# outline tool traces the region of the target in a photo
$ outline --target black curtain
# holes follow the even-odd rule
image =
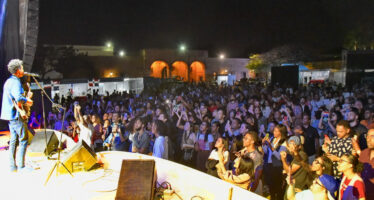
[[[39,3],[39,0],[0,0],[0,88],[0,98],[2,98],[3,88],[4,82],[10,75],[7,69],[7,63],[12,59],[18,58],[24,61],[24,65],[25,71],[31,71],[32,62],[34,58],[37,41],[38,29]],[[3,127],[0,121],[0,131]],[[0,104],[1,106],[1,99]]]

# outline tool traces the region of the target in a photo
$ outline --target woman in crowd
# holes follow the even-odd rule
[[[103,127],[101,123],[101,121],[98,115],[97,114],[93,114],[95,115],[92,115],[91,119],[93,123],[93,131],[92,140],[95,151],[100,151],[103,144],[102,136],[103,134]]]
[[[103,128],[102,140],[104,141],[109,135],[111,132],[111,127],[110,122],[108,119],[104,121]]]
[[[268,156],[265,158],[267,161],[267,165],[265,165],[264,170],[265,181],[269,186],[270,191],[272,199],[283,199],[284,190],[283,185],[283,179],[282,174],[283,168],[281,160],[280,152],[287,151],[286,146],[286,142],[287,128],[283,125],[279,124],[274,129],[274,137],[272,138],[265,137],[262,142],[264,153]]]
[[[219,155],[222,154],[223,154],[224,159],[223,162],[226,168],[228,168],[229,155],[228,148],[228,141],[225,139],[221,137],[220,137],[216,140],[215,147],[210,154],[207,161],[206,162],[207,173],[213,176],[218,177],[218,175],[216,165],[218,164],[219,160]]]
[[[194,145],[195,144],[197,137],[196,139],[196,134],[192,131],[190,122],[188,121],[186,121],[184,125],[184,129],[182,137],[181,147],[182,153],[182,163],[188,166],[193,166],[194,162],[193,163]]]
[[[361,166],[358,161],[358,158],[351,154],[346,154],[341,157],[338,163],[338,170],[343,173],[343,174],[339,189],[339,200],[354,199],[363,200],[367,199],[365,197],[365,186],[363,181],[361,177],[360,176],[358,171]]]
[[[322,174],[333,175],[333,164],[331,160],[327,157],[325,156],[320,156],[322,157],[318,157],[315,159],[310,167],[311,172],[313,177],[316,178],[322,175]]]
[[[260,130],[262,128],[267,127],[267,119],[263,116],[263,112],[262,112],[260,107],[255,107],[254,110],[255,116],[258,126],[258,130]]]
[[[197,133],[197,138],[195,146],[195,149],[197,152],[196,168],[201,171],[206,171],[205,164],[205,163],[208,158],[211,151],[213,147],[213,141],[214,143],[213,136],[207,131],[209,131],[209,127],[207,122],[203,121],[200,126],[200,130],[198,134]]]
[[[250,188],[253,176],[254,165],[252,159],[248,157],[239,157],[235,160],[234,165],[235,169],[235,173],[232,171],[226,169],[224,161],[224,157],[223,152],[222,152],[218,154],[219,158],[219,162],[216,166],[218,175],[221,179],[225,181],[233,184],[247,190],[248,190],[252,189]]]

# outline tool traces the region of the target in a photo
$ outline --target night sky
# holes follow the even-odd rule
[[[349,32],[359,27],[364,30],[372,28],[374,19],[374,1],[368,0],[314,0],[310,1],[292,0],[230,0],[226,1],[216,0],[182,0],[167,1],[155,0],[136,0],[132,1],[120,0],[40,0],[40,19],[39,44],[70,44],[93,45],[104,45],[106,41],[112,41],[117,49],[124,49],[130,53],[143,48],[173,48],[177,49],[180,44],[185,43],[188,49],[208,49],[210,56],[214,56],[221,52],[225,53],[229,57],[247,57],[251,53],[261,53],[281,45],[296,44],[316,48],[320,53],[339,54]]]

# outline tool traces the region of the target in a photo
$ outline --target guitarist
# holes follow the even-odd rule
[[[22,170],[25,166],[25,154],[28,140],[26,130],[27,127],[25,121],[27,118],[17,106],[17,104],[25,104],[30,107],[33,103],[32,100],[24,96],[23,95],[24,91],[21,84],[20,78],[24,76],[23,63],[20,59],[12,59],[8,64],[8,71],[13,75],[6,80],[3,89],[3,93],[1,113],[1,119],[9,121],[10,139],[9,149],[10,155],[9,159],[10,163],[10,170],[15,173],[17,170]],[[16,144],[18,139],[19,143],[19,147],[17,157],[15,156],[17,147]]]

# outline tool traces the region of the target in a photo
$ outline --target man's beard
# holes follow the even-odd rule
[[[138,132],[143,128],[141,127],[138,128],[134,129]]]

